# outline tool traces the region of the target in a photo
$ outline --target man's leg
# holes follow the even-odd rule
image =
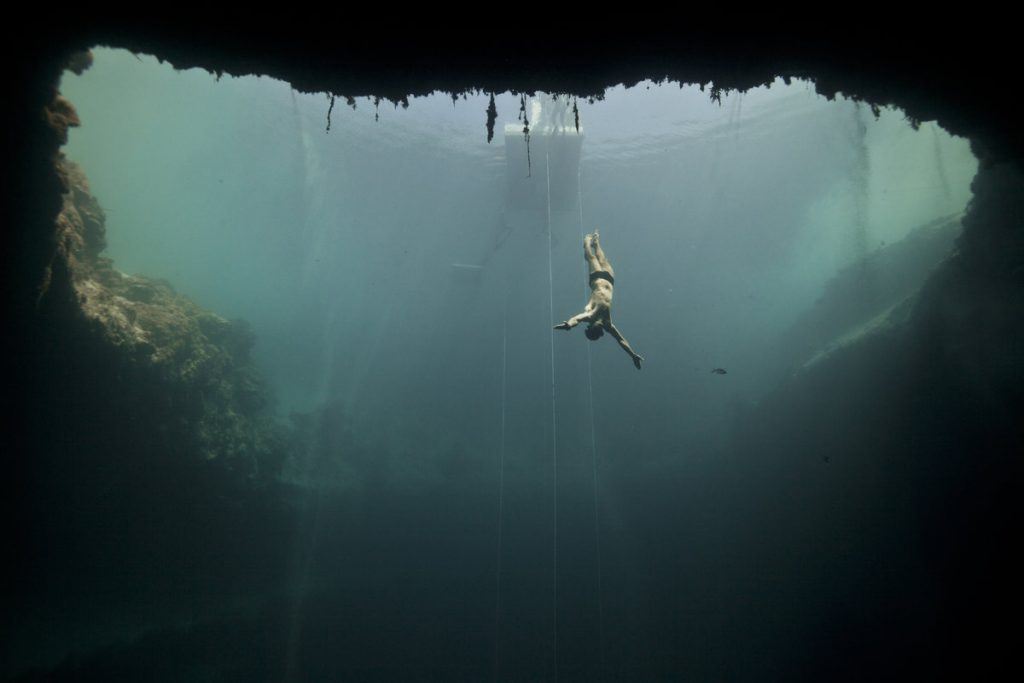
[[[588,264],[590,272],[594,272],[601,269],[600,261],[596,255],[593,248],[596,241],[595,235],[587,234],[584,238],[584,257]]]
[[[614,277],[613,271],[600,245],[598,233],[595,229],[591,243],[591,247],[593,251],[597,266],[592,268],[592,270],[604,270]]]

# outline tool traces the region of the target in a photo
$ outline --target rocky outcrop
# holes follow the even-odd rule
[[[1024,176],[1010,164],[982,168],[972,186],[974,195],[953,253],[937,267],[920,290],[833,343],[738,420],[733,451],[742,471],[744,510],[734,511],[738,518],[770,511],[769,527],[800,530],[799,548],[813,548],[821,557],[853,559],[813,563],[777,552],[760,572],[794,578],[800,585],[830,585],[837,607],[820,622],[830,625],[816,636],[827,647],[842,643],[806,670],[808,680],[858,680],[882,668],[898,678],[997,678],[1015,665],[998,653],[1012,652],[1012,632],[1001,625],[1024,606],[1019,580],[1022,563],[1009,555],[1005,543],[1023,533],[1019,501],[1024,474],[1020,459],[1024,438],[1020,417],[1024,396],[1024,360],[1020,342],[1024,332],[1024,236]],[[835,317],[804,321],[802,330],[842,331],[850,321]],[[783,484],[769,489],[759,484],[769,478]],[[832,296],[848,299],[839,285]],[[842,606],[856,597],[858,609]]]
[[[267,410],[269,394],[248,355],[256,338],[245,321],[230,321],[204,309],[176,291],[169,283],[118,271],[110,260],[101,255],[105,245],[105,214],[92,194],[82,169],[64,160],[60,167],[68,189],[58,221],[54,254],[38,305],[45,310],[48,298],[65,298],[84,343],[98,365],[109,367],[110,375],[104,380],[135,399],[134,405],[117,405],[123,416],[145,405],[154,430],[183,457],[211,461],[253,479],[265,479],[277,470],[283,452]]]
[[[948,216],[918,227],[896,243],[885,245],[845,267],[828,282],[814,305],[802,314],[782,337],[779,349],[786,374],[801,371],[862,338],[890,327],[903,325],[912,309],[915,297],[933,270],[949,258],[955,239],[962,229],[960,216]]]
[[[64,191],[49,235],[19,272],[34,275],[23,317],[8,317],[14,343],[4,358],[17,372],[8,392],[12,429],[5,431],[2,504],[10,581],[4,594],[6,632],[31,633],[31,623],[43,624],[47,635],[0,644],[0,678],[7,679],[35,663],[53,664],[66,653],[60,645],[48,655],[33,644],[73,642],[73,627],[62,615],[76,612],[93,614],[99,629],[123,616],[126,602],[166,606],[145,611],[158,618],[161,613],[201,615],[223,608],[231,591],[267,592],[282,582],[294,517],[276,482],[288,446],[270,412],[270,395],[249,356],[255,337],[245,322],[227,320],[177,293],[169,283],[121,273],[104,254],[105,217],[80,168],[58,156],[52,170]],[[70,105],[61,121],[73,121]]]

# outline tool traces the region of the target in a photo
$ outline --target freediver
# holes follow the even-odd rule
[[[627,341],[611,321],[610,310],[613,294],[614,272],[599,243],[598,230],[585,236],[583,240],[584,256],[589,268],[589,283],[591,290],[590,298],[583,312],[555,326],[555,329],[569,330],[582,322],[588,323],[585,333],[588,339],[596,342],[607,330],[631,357],[635,366],[639,370],[644,359],[632,349]]]

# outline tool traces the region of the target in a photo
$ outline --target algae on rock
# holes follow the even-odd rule
[[[115,368],[111,381],[123,386],[126,395],[143,398],[148,419],[178,458],[193,454],[202,460],[213,461],[250,478],[264,479],[276,473],[283,458],[283,443],[268,410],[269,393],[249,354],[256,338],[246,321],[230,321],[203,308],[179,293],[167,282],[119,272],[109,259],[100,255],[106,245],[104,212],[90,191],[86,176],[78,165],[64,160],[60,165],[68,188],[58,220],[57,245],[51,270],[60,266],[67,274],[73,301],[91,346]],[[123,407],[130,412],[140,409],[139,405]]]

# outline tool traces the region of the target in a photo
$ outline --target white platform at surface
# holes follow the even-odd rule
[[[508,181],[508,207],[514,210],[545,209],[547,205],[547,169],[550,168],[551,210],[570,210],[576,206],[577,186],[583,134],[582,128],[577,132],[571,113],[567,125],[539,125],[535,128],[531,126],[529,133],[529,160],[527,153],[527,140],[522,123],[505,125],[505,139],[506,169]]]

